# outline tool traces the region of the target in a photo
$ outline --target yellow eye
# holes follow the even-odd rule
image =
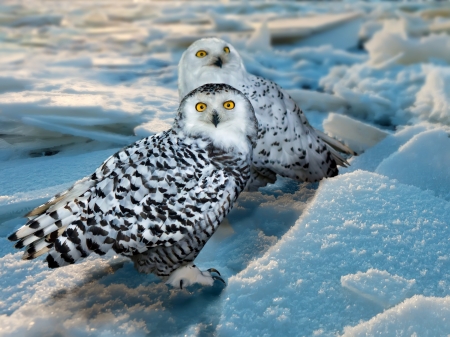
[[[224,47],[225,54],[226,53],[230,53],[230,51],[229,47]]]
[[[200,58],[202,58],[206,56],[207,54],[207,52],[203,50],[199,50],[198,52],[197,50],[196,56]]]
[[[223,103],[224,108],[228,110],[230,110],[234,108],[235,107],[235,103],[234,102],[230,100],[231,101],[227,101]]]
[[[196,109],[198,112],[202,112],[206,109],[207,105],[204,103],[200,102],[196,104]]]

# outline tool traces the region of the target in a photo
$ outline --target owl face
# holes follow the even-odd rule
[[[182,131],[189,135],[202,136],[211,139],[216,146],[223,148],[235,147],[240,149],[248,147],[249,138],[252,142],[256,141],[257,127],[257,122],[255,117],[253,108],[246,96],[236,89],[226,84],[206,84],[192,91],[182,100],[175,123]]]
[[[233,83],[232,77],[243,75],[246,73],[242,60],[240,56],[232,45],[220,39],[214,38],[205,38],[195,42],[184,52],[179,64],[179,84],[180,98],[187,94],[192,89],[206,83]]]

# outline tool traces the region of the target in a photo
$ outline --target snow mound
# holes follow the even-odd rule
[[[397,275],[392,275],[385,271],[381,271],[376,269],[370,269],[366,272],[359,272],[355,274],[347,275],[341,277],[341,283],[343,287],[359,295],[385,307],[391,307],[403,301],[408,296],[415,285],[415,280],[408,280]]]
[[[345,327],[342,337],[373,336],[427,336],[431,337],[438,336],[447,336],[450,330],[450,296],[442,298],[436,297],[427,297],[419,295],[413,297],[373,318],[366,322],[361,323],[353,327]]]
[[[435,129],[418,134],[405,144],[396,152],[382,161],[376,170],[376,172],[397,180],[402,183],[413,185],[425,190],[430,190],[440,197],[450,201],[450,193],[449,189],[450,183],[450,176],[447,171],[450,166],[450,130],[439,129]]]
[[[429,296],[438,296],[450,294],[449,285],[450,276],[441,270],[448,264],[447,243],[446,237],[450,236],[450,229],[447,225],[450,212],[449,203],[415,187],[402,184],[380,175],[363,171],[355,171],[322,182],[313,201],[293,227],[261,258],[251,262],[245,270],[230,278],[228,286],[224,291],[225,303],[218,332],[222,335],[246,336],[269,335],[275,331],[280,335],[297,335],[299,330],[305,335],[332,333],[343,329],[345,325],[356,325],[361,320],[368,320],[384,309],[347,291],[342,291],[341,277],[356,273],[361,270],[378,269],[407,280],[415,280],[415,291]],[[399,300],[405,294],[401,292],[395,295]]]
[[[395,152],[404,144],[416,135],[427,130],[433,128],[430,125],[423,123],[412,126],[407,126],[399,129],[396,133],[388,135],[387,137],[377,144],[365,151],[364,155],[350,158],[351,167],[344,169],[339,169],[343,172],[352,172],[360,169],[374,172],[381,162]]]

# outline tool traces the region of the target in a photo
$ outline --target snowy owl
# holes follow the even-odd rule
[[[68,190],[56,196],[27,214],[29,221],[10,236],[8,240],[17,241],[15,248],[26,247],[22,259],[33,259],[48,252],[46,260],[50,269],[72,264],[94,252],[102,256],[110,250],[133,259],[137,271],[145,273],[153,273],[167,278],[167,283],[180,288],[195,283],[211,285],[215,279],[222,280],[215,269],[201,271],[192,263],[205,244],[230,210],[249,179],[252,152],[257,136],[257,123],[251,103],[241,92],[226,84],[206,84],[192,91],[182,100],[172,128],[167,131],[142,139],[111,156],[91,175],[77,182]]]
[[[258,178],[251,190],[264,185],[268,182],[274,182],[277,174],[300,181],[311,182],[318,181],[325,177],[331,177],[338,174],[337,165],[346,166],[347,162],[336,150],[351,154],[355,154],[351,149],[311,126],[302,111],[288,94],[274,82],[247,73],[240,56],[232,45],[222,40],[215,38],[205,38],[195,42],[183,53],[179,65],[179,78],[178,85],[180,98],[197,86],[207,83],[226,83],[242,91],[249,99],[254,107],[259,126],[257,145],[253,151],[252,179]]]

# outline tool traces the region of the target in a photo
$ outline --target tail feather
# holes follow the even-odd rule
[[[334,148],[330,147],[329,147],[331,154],[333,158],[336,162],[336,164],[343,167],[347,167],[350,166],[350,165],[347,160],[340,155]]]
[[[24,253],[24,255],[22,257],[23,260],[29,260],[34,259],[46,253],[52,249],[53,245],[54,244],[48,244],[48,245],[39,250],[32,254]]]
[[[35,258],[41,255],[52,248],[53,247],[53,243],[49,243],[44,240],[46,239],[42,239],[38,241],[29,246],[25,251],[22,257],[22,260],[30,260]],[[46,251],[45,248],[49,248]]]
[[[68,189],[56,195],[44,204],[37,207],[24,216],[33,219],[34,218],[45,213],[49,213],[64,206],[67,202],[81,196],[91,187],[95,184],[95,180],[94,180],[89,176],[78,181]]]
[[[356,155],[358,154],[349,147],[337,140],[329,136],[323,132],[319,130],[315,129],[316,134],[326,143],[334,149],[339,152],[351,155]]]
[[[15,247],[19,249],[25,247],[25,251],[21,259],[29,260],[33,259],[47,252],[52,250],[57,240],[65,231],[70,224],[77,219],[87,203],[90,187],[96,182],[89,177],[81,180],[65,192],[58,194],[45,204],[38,207],[27,214],[29,221],[15,232],[8,237],[9,240],[16,241]],[[69,264],[64,262],[62,265]]]
[[[58,237],[62,235],[65,230],[66,230],[67,226],[63,226],[57,230],[52,232],[44,237],[30,243],[29,242],[27,247],[21,259],[29,260],[37,257],[41,255],[52,248],[54,243]],[[14,245],[16,248],[22,248],[27,245],[23,239]],[[44,246],[45,247],[49,248],[45,251],[43,250]],[[19,246],[20,243],[20,247]]]
[[[45,214],[37,218],[32,222],[38,222],[39,225],[38,228],[34,228],[32,233],[26,236],[23,236],[20,234],[26,231],[19,232],[25,227],[26,230],[29,223],[26,224],[18,230],[15,234],[19,239],[19,240],[14,247],[19,249],[43,238],[50,235],[61,228],[66,228],[76,217],[70,213],[65,212],[66,217],[57,220]]]
[[[17,240],[25,238],[55,223],[55,219],[50,216],[46,214],[44,214],[39,217],[29,221],[28,222],[9,237],[10,240]],[[14,236],[16,238],[11,238]]]

